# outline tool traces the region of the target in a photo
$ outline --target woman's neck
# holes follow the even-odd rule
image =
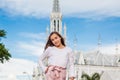
[[[56,47],[61,49],[65,47],[65,46],[61,44],[62,45],[56,46]]]

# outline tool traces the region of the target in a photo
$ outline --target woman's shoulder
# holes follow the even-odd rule
[[[52,48],[54,47],[50,46],[45,50],[49,50],[54,49]]]
[[[72,48],[68,47],[65,48],[69,51],[72,51]]]

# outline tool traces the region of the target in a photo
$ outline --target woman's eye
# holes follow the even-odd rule
[[[57,37],[54,38],[57,39]]]
[[[51,39],[51,41],[54,41],[54,39]]]

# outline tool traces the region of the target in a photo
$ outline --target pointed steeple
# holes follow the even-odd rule
[[[96,56],[94,60],[94,65],[100,65],[104,66],[104,60],[105,62],[104,58],[105,58],[103,54],[102,53],[102,47],[101,36],[99,32],[98,37],[98,48],[96,54]]]
[[[47,26],[46,30],[46,34],[47,38],[46,37],[46,41],[49,35],[49,27]]]
[[[99,33],[98,38],[98,52],[102,51],[101,50],[101,35]]]
[[[74,47],[73,51],[75,56],[75,61],[74,61],[76,65],[78,62],[78,53],[76,49],[77,47],[77,38],[75,34],[74,39]]]
[[[67,37],[66,33],[67,29],[66,24],[64,24],[64,35],[63,33],[65,41],[66,43]]]
[[[116,37],[116,46],[115,51],[116,49],[116,55],[118,55],[118,41]]]
[[[59,1],[60,0],[54,0],[52,12],[58,12],[59,13],[60,12]]]
[[[74,50],[76,53],[77,43],[77,37],[75,33],[74,38]]]
[[[54,0],[53,4],[53,8],[50,18],[51,18],[50,21],[50,32],[51,32],[55,31],[60,33],[62,36],[62,15],[60,11],[59,5],[59,1],[58,0]]]

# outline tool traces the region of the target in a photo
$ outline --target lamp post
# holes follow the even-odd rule
[[[29,80],[31,80],[30,76],[31,75],[26,72],[23,72],[23,74],[27,74]]]

